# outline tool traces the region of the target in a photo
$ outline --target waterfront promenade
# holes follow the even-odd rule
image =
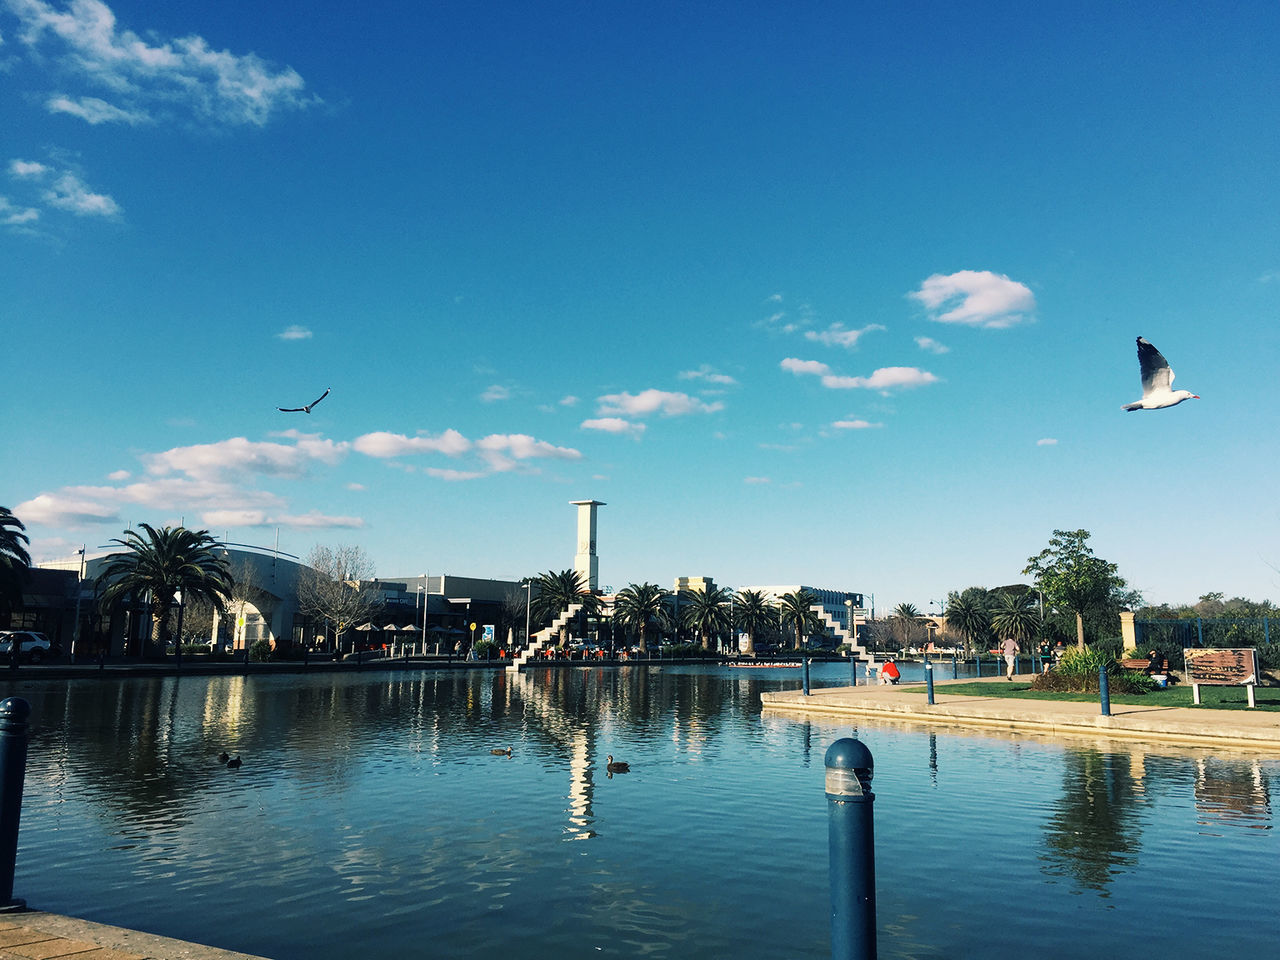
[[[76,960],[265,960],[252,955],[219,949],[59,915],[33,910],[0,914],[0,960],[55,960],[72,957]]]
[[[935,680],[935,704],[928,704],[923,684],[854,686],[813,688],[808,697],[800,690],[765,692],[760,695],[765,711],[857,717],[872,717],[929,723],[983,727],[1042,735],[1082,736],[1220,746],[1240,746],[1280,751],[1280,712],[1136,705],[1110,702],[1111,716],[1102,716],[1099,703],[947,694],[948,684],[977,682],[1004,683],[1003,677],[986,680]],[[1029,682],[1031,674],[1015,678]]]

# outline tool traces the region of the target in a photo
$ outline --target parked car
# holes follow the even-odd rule
[[[8,660],[14,640],[19,642],[19,656],[22,661],[39,663],[48,658],[56,658],[61,655],[61,650],[50,642],[44,634],[32,631],[2,631],[0,635],[0,661]]]

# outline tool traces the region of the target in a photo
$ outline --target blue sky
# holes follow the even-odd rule
[[[1193,601],[1206,591],[1280,600],[1280,508],[1275,497],[1280,280],[1279,6],[1255,2],[1219,10],[1194,4],[745,4],[419,3],[366,5],[0,0],[0,311],[8,355],[0,500],[26,522],[37,559],[104,544],[131,524],[179,522],[304,556],[315,543],[360,543],[385,577],[423,572],[512,577],[573,565],[574,499],[599,498],[602,584],[706,575],[726,585],[798,582],[875,594],[877,609],[906,600],[924,609],[951,589],[1013,582],[1055,528],[1092,530],[1092,545],[1153,602]],[[1140,394],[1134,337],[1157,345],[1198,400],[1157,412],[1122,413]],[[329,389],[311,415],[279,413]]]

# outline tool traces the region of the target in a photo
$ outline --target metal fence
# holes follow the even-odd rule
[[[1150,620],[1135,620],[1135,646],[1140,653],[1154,648],[1173,662],[1181,664],[1181,649],[1192,647],[1257,647],[1264,665],[1270,667],[1280,666],[1280,636],[1276,637],[1274,646],[1268,617],[1258,618],[1237,618]]]

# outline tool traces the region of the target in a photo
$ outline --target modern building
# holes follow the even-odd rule
[[[775,585],[741,586],[738,591],[750,590],[761,593],[771,602],[776,604],[784,595],[804,590],[814,595],[825,613],[847,630],[849,626],[849,616],[851,609],[860,620],[866,615],[863,609],[863,595],[860,593],[796,584],[790,585]]]

